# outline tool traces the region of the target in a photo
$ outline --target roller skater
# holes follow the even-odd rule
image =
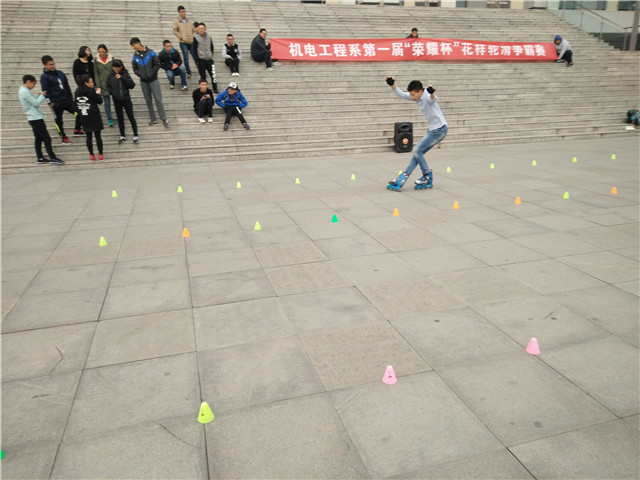
[[[428,94],[424,95],[425,90],[422,83],[417,80],[411,81],[407,87],[408,93],[395,86],[395,81],[393,77],[387,76],[386,81],[399,99],[410,101],[415,101],[428,124],[429,129],[427,133],[413,149],[413,154],[408,166],[393,180],[388,183],[387,190],[400,191],[415,168],[419,165],[423,176],[415,181],[415,189],[429,189],[433,187],[433,174],[426,161],[424,154],[445,138],[448,128],[446,121],[438,104],[433,85],[428,85],[426,90]]]

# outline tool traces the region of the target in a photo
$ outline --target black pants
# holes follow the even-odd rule
[[[225,59],[225,63],[230,69],[232,74],[233,73],[239,73],[239,60],[236,56],[235,58],[231,57],[233,58],[227,58]]]
[[[93,132],[86,132],[86,144],[89,152],[92,156],[94,154],[92,138],[95,134],[96,142],[96,146],[97,144],[99,154],[103,154],[103,144],[101,136],[101,131],[95,131]]]
[[[265,62],[267,68],[271,68],[272,66],[272,61],[270,48],[266,50],[263,50],[254,55],[252,55],[253,60],[257,62]]]
[[[568,63],[572,63],[572,50],[568,50],[563,54],[564,55],[560,58],[566,61]]]
[[[47,152],[50,158],[55,158],[55,154],[52,148],[52,141],[50,136],[46,128],[45,121],[41,119],[39,120],[32,120],[28,122],[31,126],[34,134],[35,140],[34,144],[36,153],[38,159],[43,158],[42,143],[44,143]]]
[[[206,60],[200,59],[197,64],[200,78],[206,79],[207,72],[211,78],[212,85],[212,89],[214,93],[218,93],[216,74],[216,69],[215,64],[213,60]]]
[[[213,103],[212,99],[208,98],[206,99],[201,99],[198,103],[194,108],[195,113],[197,114],[200,119],[206,116],[211,117],[213,116]]]
[[[238,117],[242,124],[246,123],[244,116],[243,116],[240,108],[236,106],[226,106],[224,109],[226,113],[225,122],[223,123],[227,124],[230,123],[231,117],[234,115]]]
[[[75,117],[75,125],[74,130],[81,130],[81,121],[77,111],[76,104],[72,101],[68,101],[66,102],[54,102],[53,111],[54,111],[55,121],[56,128],[60,136],[60,137],[64,138],[66,135],[64,131],[63,122],[63,112],[66,111],[73,114]]]
[[[125,137],[125,132],[124,119],[123,108],[126,113],[130,123],[133,130],[133,135],[138,137],[137,123],[134,117],[132,101],[129,99],[125,99],[121,101],[114,99],[114,104],[120,132],[120,136]]]

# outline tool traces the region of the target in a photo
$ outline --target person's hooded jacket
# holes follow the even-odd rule
[[[554,39],[554,45],[556,49],[558,56],[558,58],[562,58],[566,51],[568,51],[572,50],[572,48],[569,42],[561,37],[560,35],[556,35]],[[555,41],[558,41],[556,40],[560,40],[560,44],[556,44]]]
[[[132,65],[134,74],[138,76],[140,80],[146,83],[150,83],[157,79],[157,74],[160,68],[160,62],[157,54],[152,50],[147,47],[145,47],[143,51],[133,53]]]
[[[43,69],[43,73],[40,78],[40,83],[43,91],[45,91],[51,103],[64,103],[73,101],[73,97],[66,75],[60,70],[56,70],[52,72],[45,69]]]
[[[226,89],[217,96],[215,100],[216,104],[222,108],[224,108],[227,106],[236,106],[240,108],[244,108],[247,106],[248,102],[239,89],[234,96],[229,94],[228,89]]]
[[[108,96],[107,84],[106,82],[108,77],[112,71],[112,62],[113,58],[110,53],[107,56],[106,62],[103,62],[99,57],[99,56],[94,59],[94,75],[95,86],[102,88],[101,92],[102,96]]]
[[[120,73],[121,79],[116,78],[115,73],[113,70],[107,78],[107,85],[108,93],[112,96],[115,101],[120,102],[131,99],[129,91],[135,87],[135,83],[125,68],[123,68]]]

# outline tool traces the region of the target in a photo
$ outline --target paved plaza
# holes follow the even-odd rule
[[[431,150],[427,157],[434,171],[434,189],[415,191],[409,183],[401,193],[386,191],[386,183],[405,167],[410,155],[395,153],[120,168],[66,169],[2,177],[2,478],[42,479],[367,478],[580,478],[639,478],[639,268],[639,146],[637,134],[617,138]],[[202,400],[210,404],[216,419],[204,425],[196,421]],[[389,386],[380,380],[388,365],[393,366],[398,382]],[[540,356],[524,351],[533,336],[539,341]]]

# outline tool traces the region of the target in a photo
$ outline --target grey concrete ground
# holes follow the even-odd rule
[[[430,191],[387,192],[384,185],[407,163],[408,155],[389,154],[73,171],[4,176],[2,183],[2,478],[639,478],[638,293],[638,137],[600,140],[430,151],[436,187]],[[209,403],[216,417],[204,426],[196,421],[201,400]],[[386,366],[392,364],[399,379],[394,386],[380,382]],[[542,353],[537,357],[524,352],[531,337],[537,337]]]

